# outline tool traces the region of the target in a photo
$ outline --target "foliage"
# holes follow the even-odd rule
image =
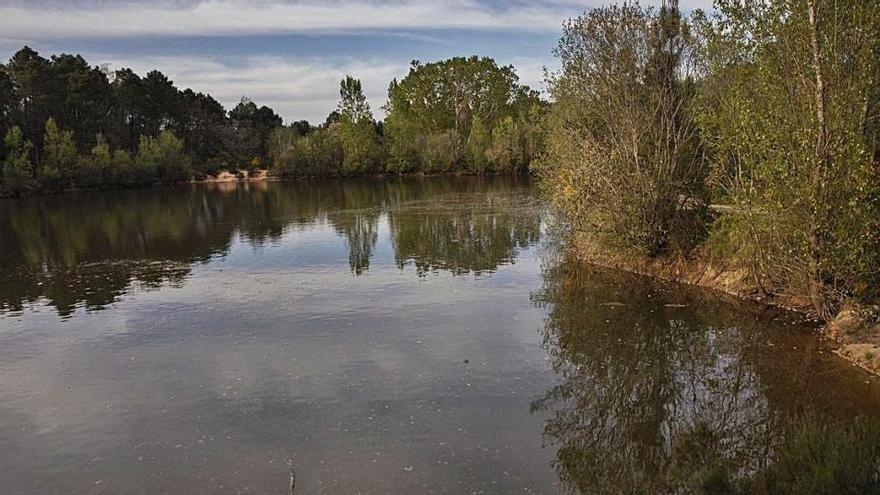
[[[266,106],[259,107],[251,100],[243,98],[239,104],[229,112],[229,117],[232,131],[231,148],[238,167],[247,167],[257,158],[266,156],[268,151],[268,139],[272,131],[282,125],[282,119],[273,110]]]
[[[827,317],[843,299],[877,300],[880,277],[880,172],[877,149],[880,114],[880,6],[875,2],[818,0],[814,2],[779,0],[768,2],[752,0],[744,2],[719,1],[716,16],[703,20],[701,30],[706,41],[703,57],[705,77],[699,93],[699,122],[712,167],[709,184],[715,201],[733,206],[721,218],[713,240],[724,247],[725,255],[743,260],[765,291],[810,298],[816,313]],[[815,23],[810,22],[810,7],[814,5]]]
[[[315,129],[305,135],[300,135],[296,129],[290,128],[280,128],[275,130],[269,142],[270,155],[272,162],[270,173],[275,176],[288,178],[299,177],[338,176],[344,174],[344,150],[339,134],[339,125],[335,124],[328,128],[321,128]]]
[[[386,170],[400,172],[422,169],[429,171],[456,171],[487,172],[489,163],[485,154],[490,144],[488,136],[496,125],[504,125],[508,118],[522,122],[543,106],[536,92],[521,84],[512,66],[498,66],[493,59],[476,57],[451,59],[427,64],[414,61],[407,76],[400,81],[392,81],[388,93],[386,128],[388,151]],[[473,140],[469,137],[476,124],[477,135]],[[448,152],[452,154],[439,158],[440,152]]]
[[[136,171],[135,180],[139,182],[144,181],[149,181],[154,178],[163,183],[169,184],[184,181],[190,177],[191,171],[189,158],[183,151],[184,146],[182,141],[169,131],[162,131],[157,138],[142,136],[139,145],[137,154],[134,159],[134,163]]]
[[[25,46],[0,68],[0,136],[17,127],[15,150],[0,144],[0,161],[20,162],[25,154],[30,165],[28,175],[0,174],[0,195],[63,191],[70,188],[138,187],[201,178],[227,170],[270,168],[275,175],[283,177],[359,175],[384,172],[525,173],[542,142],[537,122],[546,106],[535,92],[520,84],[512,66],[500,67],[490,58],[456,58],[428,64],[414,63],[407,78],[392,83],[386,108],[392,110],[384,123],[375,121],[360,81],[350,75],[341,81],[339,105],[318,128],[301,119],[284,128],[282,118],[271,109],[244,98],[230,111],[209,95],[178,87],[158,69],[141,76],[127,67],[111,72],[106,67],[92,66],[81,56],[64,54],[47,58]],[[24,142],[31,148],[23,153]]]
[[[632,4],[598,8],[565,23],[562,37],[555,52],[562,65],[561,71],[549,76],[550,93],[555,101],[546,124],[546,151],[541,168],[551,198],[579,229],[610,245],[655,256],[674,247],[687,251],[689,243],[679,226],[686,223],[681,218],[699,220],[699,208],[685,208],[684,204],[699,205],[703,172],[696,127],[689,114],[690,98],[690,67],[687,62],[694,48],[689,21],[672,8],[655,11]],[[503,141],[510,140],[500,132],[496,139],[501,142],[496,153],[503,164],[509,161]]]
[[[54,119],[50,118],[46,123],[45,132],[43,154],[39,171],[38,177],[44,188],[50,191],[62,190],[70,186],[76,174],[77,160],[77,152],[74,142],[72,131],[63,131],[59,129]]]
[[[367,172],[375,163],[377,156],[378,137],[376,131],[371,110],[362,89],[360,80],[347,76],[340,82],[340,100],[338,109],[340,116],[339,126],[344,158],[344,166],[346,173],[355,174]]]
[[[15,125],[5,134],[4,143],[6,151],[6,156],[3,166],[3,187],[0,187],[0,192],[12,195],[17,195],[27,191],[32,187],[33,172],[31,158],[33,146],[31,142],[24,139],[21,129]]]

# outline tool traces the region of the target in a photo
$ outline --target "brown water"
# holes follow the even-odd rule
[[[712,431],[708,448],[747,474],[769,461],[789,417],[809,408],[835,419],[880,413],[880,385],[871,377],[831,356],[811,331],[776,313],[623,274],[591,269],[561,258],[546,232],[549,216],[530,181],[507,179],[434,179],[202,186],[130,192],[92,193],[0,202],[0,494],[135,493],[288,493],[292,469],[297,493],[518,493],[667,491],[682,477],[679,445],[696,431]]]

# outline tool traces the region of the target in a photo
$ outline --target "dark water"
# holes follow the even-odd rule
[[[690,474],[679,447],[697,431],[713,433],[702,445],[746,476],[771,460],[789,418],[807,409],[840,419],[880,413],[880,388],[873,378],[833,358],[813,333],[783,315],[622,274],[594,270],[563,259],[547,240],[548,215],[528,180],[462,178],[207,186],[145,191],[72,195],[0,203],[0,494],[133,493],[289,493],[291,464],[298,493],[519,493],[669,491]]]

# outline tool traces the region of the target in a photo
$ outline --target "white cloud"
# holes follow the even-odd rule
[[[198,56],[117,58],[113,57],[89,56],[94,62],[109,64],[111,69],[129,67],[142,75],[153,69],[159,70],[173,80],[176,86],[210,94],[230,110],[245,95],[259,104],[269,106],[288,121],[306,119],[318,124],[335,108],[338,100],[339,81],[347,74],[361,79],[367,96],[377,119],[382,117],[381,107],[385,102],[388,84],[394,78],[400,78],[406,74],[409,64],[380,59],[365,60],[348,58],[292,60],[280,57],[259,56],[219,60]]]
[[[570,7],[539,3],[518,3],[502,8],[490,8],[473,0],[451,0],[428,2],[405,0],[394,2],[319,2],[312,0],[297,3],[259,2],[244,0],[205,0],[196,3],[176,6],[136,3],[125,3],[44,7],[32,4],[25,6],[17,3],[0,7],[0,30],[4,36],[43,40],[50,39],[112,37],[268,34],[283,33],[337,32],[359,30],[460,28],[469,29],[552,31],[558,30],[562,20],[573,13]]]
[[[339,81],[348,74],[360,79],[376,119],[385,117],[381,107],[386,103],[388,86],[393,78],[402,79],[409,71],[409,63],[379,58],[359,59],[344,57],[291,60],[283,57],[257,56],[218,60],[201,56],[159,56],[141,57],[89,55],[87,59],[99,65],[108,64],[112,71],[126,66],[143,75],[152,70],[160,70],[181,89],[190,88],[195,91],[210,94],[230,110],[244,95],[259,104],[271,107],[288,122],[305,119],[314,124],[322,122],[329,113],[335,109],[338,101]],[[498,59],[499,65],[513,64],[520,77],[520,82],[538,90],[543,90],[543,67],[548,60],[521,57],[508,60]]]

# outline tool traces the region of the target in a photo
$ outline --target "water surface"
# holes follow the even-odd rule
[[[628,275],[592,269],[561,257],[547,233],[549,216],[530,181],[499,178],[438,178],[198,186],[141,191],[92,193],[0,202],[0,492],[13,494],[110,493],[288,493],[292,470],[298,493],[613,493],[620,490],[671,491],[687,476],[677,447],[695,431],[712,431],[710,449],[748,474],[771,460],[788,418],[808,408],[841,419],[880,411],[880,392],[873,378],[832,357],[813,332],[784,315]]]

